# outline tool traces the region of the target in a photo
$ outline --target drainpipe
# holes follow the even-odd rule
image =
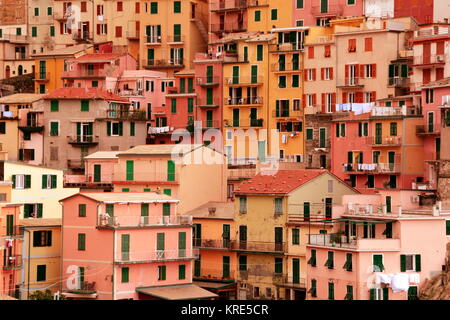
[[[30,286],[30,249],[31,231],[26,228],[23,230],[28,233],[28,253],[27,260],[28,268],[27,285],[27,300],[29,300]]]
[[[114,227],[113,232],[113,252],[112,273],[112,300],[115,300],[115,277],[115,266],[114,262],[115,262],[116,242],[116,230]]]

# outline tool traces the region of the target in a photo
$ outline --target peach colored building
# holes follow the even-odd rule
[[[62,275],[65,280],[62,285],[64,295],[70,299],[118,300],[127,299],[214,299],[217,295],[192,284],[192,261],[197,258],[198,252],[192,248],[192,216],[176,214],[178,201],[166,195],[140,192],[142,193],[80,193],[62,200],[63,210],[63,250]]]
[[[199,249],[199,257],[194,263],[194,269],[193,273],[194,283],[219,295],[219,299],[228,300],[236,300],[237,291],[237,256],[236,252],[232,250],[232,244],[235,240],[234,236],[237,232],[234,223],[234,206],[232,202],[209,202],[186,213],[193,216],[193,247]]]
[[[117,154],[118,162],[114,170],[113,186],[115,191],[130,192],[158,192],[173,196],[181,201],[177,209],[182,214],[210,201],[226,202],[226,188],[227,168],[224,156],[220,153],[202,145],[176,144],[168,145],[140,145]],[[193,187],[196,191],[196,197],[192,196]]]
[[[19,217],[21,204],[6,203],[2,203],[0,207],[0,257],[1,261],[0,278],[0,289],[3,294],[20,299],[20,293],[19,291],[21,279],[20,269],[22,268],[22,254],[23,232],[19,226]]]
[[[337,209],[332,223],[333,227],[332,233],[308,234],[307,255],[308,263],[307,300],[414,300],[418,297],[421,285],[428,279],[440,273],[445,260],[445,251],[447,241],[445,223],[445,217],[441,216],[436,205],[426,210],[411,201],[421,191],[383,191],[375,195],[343,195],[343,205]],[[422,235],[418,239],[417,234]]]

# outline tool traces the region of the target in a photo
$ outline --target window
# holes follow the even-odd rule
[[[300,229],[299,229],[295,228],[297,229],[292,229],[292,244],[295,245],[299,245],[300,243]]]
[[[80,11],[83,12],[87,12],[87,2],[83,1],[81,3],[81,7]]]
[[[328,186],[327,184],[328,189],[327,192],[329,193],[333,193],[333,187],[334,181],[332,180],[328,180]]]
[[[278,83],[278,87],[281,88],[286,88],[286,76],[279,76]]]
[[[372,38],[366,38],[364,39],[365,41],[365,51],[372,51]]]
[[[59,136],[59,122],[57,121],[51,121],[50,124],[50,136]]]
[[[153,14],[157,14],[158,12],[158,2],[151,2],[150,5],[150,13]]]
[[[356,52],[356,39],[349,39],[348,42],[348,52]]]
[[[446,235],[450,235],[450,220],[446,220]]]
[[[383,259],[383,255],[378,254],[374,254],[373,257],[373,272],[380,272],[384,271]]]
[[[348,300],[353,300],[353,286],[351,285],[347,285],[346,288],[347,288],[347,292],[345,298],[343,299]]]
[[[43,209],[43,205],[42,203],[38,203],[36,204],[24,204],[24,218],[42,218]]]
[[[332,68],[323,68],[321,69],[322,73],[322,80],[332,80]]]
[[[354,5],[356,1],[357,0],[347,0],[347,5]]]
[[[306,69],[306,80],[309,81],[315,81],[316,79],[316,69]]]
[[[123,123],[121,122],[107,122],[108,136],[122,136],[123,134]]]
[[[421,255],[419,254],[408,254],[406,255],[400,255],[400,260],[401,272],[414,271],[418,272],[421,271]]]
[[[135,122],[130,122],[130,136],[135,136]]]
[[[298,88],[300,87],[299,83],[300,83],[299,75],[292,75],[292,87],[294,88]]]
[[[391,123],[390,124],[390,135],[393,136],[397,136],[397,123],[393,122]]]
[[[177,100],[175,99],[171,99],[171,113],[174,114],[177,112]]]
[[[336,124],[336,137],[345,137],[346,125],[345,123],[340,123]]]
[[[328,259],[326,261],[325,266],[329,267],[327,268],[329,269],[333,269],[334,267],[334,252],[332,251],[328,251]]]
[[[37,8],[34,8],[34,16],[39,16],[39,8],[35,7]]]
[[[277,9],[272,9],[271,12],[271,20],[277,20],[277,13],[278,13]]]
[[[47,15],[50,16],[52,15],[52,7],[48,7],[47,10]]]
[[[80,251],[84,251],[86,248],[86,234],[82,233],[79,233],[78,236],[78,250]]]
[[[13,189],[24,189],[31,188],[31,175],[26,175],[21,174],[17,175],[12,175],[13,187]]]
[[[343,267],[346,271],[352,271],[352,255],[351,253],[347,253],[346,256],[346,261]]]
[[[313,279],[311,281],[311,287],[308,292],[309,293],[311,294],[311,297],[317,297],[317,280]]]
[[[314,47],[310,46],[312,47],[308,47],[308,59],[313,59],[314,57]]]
[[[247,256],[241,255],[239,257],[239,270],[242,271],[246,271],[247,269]]]
[[[275,198],[275,212],[276,216],[278,214],[283,214],[283,198]]]
[[[86,204],[79,204],[78,207],[78,212],[79,212],[78,216],[81,217],[86,217]]]
[[[372,64],[368,64],[364,65],[364,68],[365,78],[372,78]]]
[[[329,58],[327,57],[331,57],[331,46],[329,45],[325,45],[324,48],[324,57]]]
[[[263,61],[263,45],[257,45],[257,61]]]
[[[174,1],[174,13],[181,13],[181,1]]]
[[[42,189],[55,189],[57,186],[57,175],[42,175]]]
[[[316,251],[315,249],[311,249],[311,255],[309,261],[308,259],[308,264],[312,266],[312,267],[316,267]]]
[[[425,101],[428,105],[428,103],[433,103],[434,101],[434,90],[432,89],[425,89]]]
[[[127,267],[122,267],[121,272],[122,270],[121,275],[121,282],[124,283],[128,283],[129,281],[129,268]]]
[[[275,258],[275,274],[282,274],[283,272],[283,259],[281,258]]]
[[[187,277],[185,277],[186,271],[186,265],[179,265],[178,276],[179,280],[183,280]]]
[[[256,10],[255,13],[254,17],[254,21],[257,22],[261,21],[261,12],[260,10]]]
[[[45,281],[46,279],[46,265],[37,265],[37,273],[36,280],[39,281]]]
[[[6,134],[6,123],[4,122],[0,122],[0,133],[2,134]]]
[[[296,0],[296,8],[299,9],[303,9],[304,7],[304,0]]]
[[[123,11],[123,3],[124,2],[120,1],[118,2],[117,3],[117,11],[119,12]]]
[[[115,37],[122,37],[122,26],[116,26],[115,29]]]
[[[313,128],[307,128],[306,131],[306,140],[313,140]]]
[[[158,279],[159,281],[166,280],[166,266],[158,266]]]
[[[330,300],[334,300],[334,283],[330,282],[328,284],[328,299]]]
[[[36,247],[42,247],[51,246],[52,244],[52,231],[33,231],[33,246]]]
[[[304,26],[304,20],[296,20],[296,25],[297,27]]]
[[[37,37],[37,27],[32,27],[32,37]]]
[[[241,196],[240,198],[239,196],[240,206],[240,210],[239,212],[244,214],[247,213],[247,197],[243,196]]]
[[[293,99],[293,111],[299,111],[301,110],[300,105],[301,100],[299,99]]]

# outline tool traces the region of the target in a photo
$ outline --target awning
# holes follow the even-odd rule
[[[216,290],[224,289],[238,285],[235,283],[237,282],[226,282],[228,283],[223,282],[205,281],[193,281],[193,284],[200,286],[200,287],[209,289]]]
[[[95,293],[90,294],[76,293],[63,292],[63,295],[67,298],[85,299],[95,299],[97,298],[97,294]]]
[[[198,286],[193,284],[187,284],[183,285],[162,286],[158,287],[144,287],[136,288],[136,292],[147,295],[157,298],[165,300],[190,300],[201,299],[216,298],[219,296],[213,293]]]
[[[292,27],[278,28],[274,28],[270,31],[273,32],[283,32],[298,31],[302,31],[310,29],[310,27],[304,26],[301,26],[297,27]]]

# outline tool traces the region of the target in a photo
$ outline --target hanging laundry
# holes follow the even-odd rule
[[[403,291],[407,291],[409,288],[409,275],[405,273],[397,273],[393,275],[391,282],[391,287],[393,292],[395,293]]]
[[[420,283],[420,274],[418,273],[410,273],[409,276],[409,282],[412,283],[416,283],[414,284]]]

